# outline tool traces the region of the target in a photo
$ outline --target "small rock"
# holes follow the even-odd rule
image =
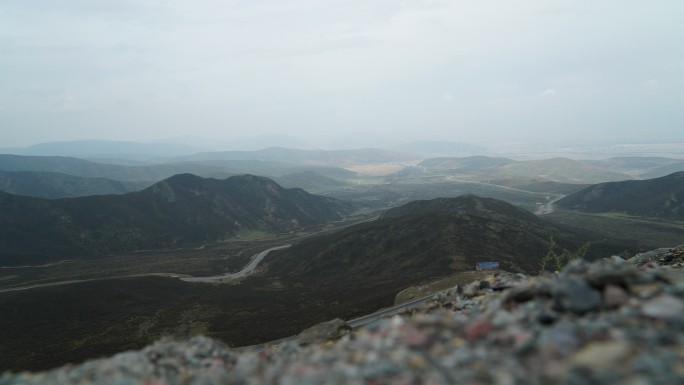
[[[610,261],[614,263],[614,264],[621,265],[625,263],[626,262],[625,259],[621,258],[620,256],[614,255],[610,257]]]
[[[493,328],[489,320],[485,317],[480,317],[476,318],[466,325],[465,330],[465,335],[468,340],[472,340],[477,339],[486,334]]]
[[[544,280],[536,280],[515,286],[506,292],[504,299],[505,302],[525,302],[539,296],[549,296],[551,292],[551,286],[547,280],[543,279]]]
[[[586,283],[586,281],[576,277],[560,277],[552,284],[552,294],[554,298],[554,307],[558,310],[565,310],[577,314],[583,314],[590,311],[597,310],[601,305],[601,294]]]
[[[560,321],[554,325],[543,330],[540,336],[538,343],[539,348],[543,351],[545,356],[549,354],[560,356],[567,356],[571,354],[579,347],[580,343],[578,338],[577,327],[573,324],[567,321]]]
[[[684,317],[684,302],[677,298],[667,294],[665,295],[661,295],[646,302],[642,305],[641,310],[642,315],[650,318],[663,319],[671,319],[680,317]]]
[[[656,283],[642,283],[636,284],[629,285],[629,290],[634,294],[640,298],[644,299],[653,297],[660,292],[662,288],[660,284]]]
[[[537,318],[538,322],[543,325],[549,325],[556,321],[557,317],[551,314],[547,313],[542,313],[537,316]]]
[[[618,341],[597,342],[591,343],[580,350],[573,356],[572,361],[574,365],[586,367],[593,369],[610,368],[625,362],[625,360],[631,353],[630,345],[624,341],[620,340]]]
[[[622,287],[610,284],[604,287],[603,294],[604,302],[607,306],[612,308],[621,306],[627,303],[629,299],[629,295]]]
[[[477,295],[480,289],[480,282],[478,281],[474,281],[469,284],[464,288],[463,293],[464,296],[469,298],[473,297]]]
[[[658,276],[665,281],[669,283],[674,286],[678,290],[684,290],[684,270],[676,269],[663,269],[658,272]]]
[[[336,339],[349,332],[350,328],[344,321],[338,318],[330,321],[315,325],[303,331],[299,334],[298,341],[301,345],[306,345],[317,341],[324,340]]]

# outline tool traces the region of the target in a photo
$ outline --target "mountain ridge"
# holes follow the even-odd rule
[[[152,248],[172,248],[215,241],[231,237],[243,230],[259,230],[269,232],[281,232],[340,219],[352,209],[350,205],[332,198],[312,195],[300,189],[285,189],[270,179],[251,175],[234,176],[223,180],[199,177],[189,174],[180,174],[157,183],[141,191],[121,195],[95,196],[50,200],[0,193],[0,245],[3,249],[3,262],[45,261],[67,255],[85,256],[106,254]]]
[[[118,181],[99,177],[85,178],[57,172],[27,171],[0,171],[0,190],[13,194],[43,198],[53,199],[94,195],[122,194],[140,190],[144,185],[137,183]]]
[[[594,212],[619,212],[633,215],[659,217],[684,220],[684,170],[672,174],[657,178],[645,180],[637,180],[602,183],[590,186],[556,202],[561,207],[579,211]]]

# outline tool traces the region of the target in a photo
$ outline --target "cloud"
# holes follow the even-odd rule
[[[643,83],[643,86],[647,88],[652,89],[658,88],[658,87],[660,84],[658,80],[654,79],[649,79]]]
[[[457,101],[455,97],[450,93],[443,93],[441,97],[442,102],[446,104],[453,104]]]
[[[558,92],[558,91],[552,88],[547,88],[549,89],[546,89],[540,93],[540,96],[545,97],[551,97],[555,96]]]

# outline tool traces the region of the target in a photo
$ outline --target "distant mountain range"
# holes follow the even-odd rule
[[[0,171],[0,191],[21,195],[51,199],[95,195],[120,194],[137,191],[147,186],[137,183],[116,181],[103,178],[84,178],[60,173],[48,172],[16,171],[17,172]]]
[[[567,196],[555,203],[560,207],[587,212],[616,212],[632,215],[667,218],[684,220],[684,172],[678,172],[663,177],[646,180],[636,180],[596,184],[588,187],[574,194]]]
[[[322,175],[342,180],[354,176],[354,172],[339,167],[329,166],[305,166],[288,163],[268,162],[253,160],[212,160],[197,162],[182,162],[137,166],[132,166],[100,163],[71,157],[25,156],[0,154],[0,171],[20,171],[53,172],[88,178],[96,177],[122,181],[148,182],[148,185],[180,173],[189,173],[204,177],[225,178],[232,175],[248,173],[273,177],[278,177],[294,173],[309,172],[315,172]]]
[[[169,178],[142,191],[127,194],[50,200],[0,193],[0,262],[5,264],[49,261],[59,258],[100,255],[143,249],[157,249],[181,247],[226,239],[244,230],[260,230],[268,232],[281,232],[340,219],[351,210],[350,205],[334,199],[309,194],[302,189],[285,189],[267,178],[248,175],[236,176],[223,180],[201,178],[190,174],[182,174]]]
[[[72,157],[42,156],[25,156],[0,154],[0,171],[28,171],[55,172],[87,178],[98,177],[121,181],[148,181],[155,182],[180,173],[191,173],[203,176],[221,176],[226,177],[230,175],[225,168],[201,164],[185,163],[177,163],[142,166],[132,166],[105,164]]]
[[[420,160],[420,155],[405,152],[377,149],[331,150],[304,150],[275,147],[255,151],[233,151],[209,152],[176,158],[177,161],[235,160],[255,160],[275,162],[283,162],[293,164],[340,166],[356,164],[368,164]]]
[[[140,160],[147,160],[159,158],[168,158],[202,152],[204,148],[176,143],[145,143],[126,141],[92,140],[78,140],[76,141],[63,141],[42,143],[20,148],[1,148],[0,153],[5,154],[43,156],[65,156],[83,158],[118,158]]]

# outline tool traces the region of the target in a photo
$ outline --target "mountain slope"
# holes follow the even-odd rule
[[[589,234],[553,225],[526,211],[505,202],[493,199],[469,195],[456,198],[442,198],[426,201],[417,201],[388,211],[377,220],[356,225],[338,232],[302,241],[285,250],[273,252],[264,266],[264,275],[293,286],[317,287],[321,290],[345,290],[363,286],[376,295],[394,295],[398,291],[413,284],[435,279],[459,271],[474,270],[475,263],[481,261],[499,261],[503,269],[511,271],[538,272],[541,258],[549,251],[551,236],[564,249],[575,252],[587,241],[602,241]],[[621,246],[605,241],[590,250],[593,253],[622,251]]]
[[[0,171],[0,191],[4,191],[9,193],[28,196],[51,199],[92,195],[121,194],[139,190],[142,186],[128,182],[121,182],[103,178],[84,178],[60,173],[21,171],[14,172]]]
[[[242,230],[261,230],[269,232],[280,232],[339,219],[350,210],[348,205],[335,199],[312,195],[300,189],[285,189],[269,179],[250,175],[235,176],[225,180],[205,179],[184,173],[162,181],[142,191],[123,195],[95,196],[54,200],[47,200],[0,193],[0,247],[2,263],[46,261],[69,256],[100,255],[142,249],[172,248],[220,240],[230,237]]]
[[[684,172],[678,172],[662,177],[648,180],[602,183],[588,187],[574,194],[568,196],[556,202],[560,207],[587,212],[618,212],[633,215],[659,217],[684,220]]]
[[[297,187],[302,188],[308,191],[322,191],[327,189],[343,187],[345,183],[335,179],[325,176],[313,171],[303,171],[284,175],[276,179],[278,183],[285,187]]]

